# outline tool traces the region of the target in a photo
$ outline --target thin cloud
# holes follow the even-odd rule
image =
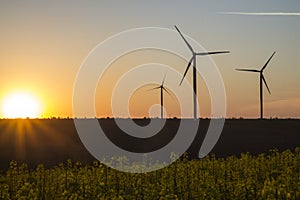
[[[219,12],[219,14],[232,15],[240,15],[257,16],[300,16],[300,12]]]

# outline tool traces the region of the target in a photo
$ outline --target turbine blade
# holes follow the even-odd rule
[[[253,72],[261,72],[259,70],[251,69],[237,69],[235,70],[240,71]]]
[[[170,92],[164,87],[161,88],[166,92],[171,96],[172,96]]]
[[[215,52],[206,52],[196,53],[196,55],[206,55],[219,54],[226,53],[230,53],[230,51],[217,51]]]
[[[155,87],[147,90],[148,91],[158,89],[162,86],[157,86],[159,87]]]
[[[166,75],[166,73],[165,73],[161,86],[163,86],[165,81]]]
[[[179,85],[181,85],[190,67],[192,62],[193,57],[192,57],[189,62],[186,69],[184,74]]]
[[[264,77],[262,73],[262,77],[264,84],[266,85],[267,91],[268,89],[269,94],[271,94],[270,90]]]
[[[272,58],[276,52],[275,50],[273,53],[266,63],[261,70],[262,72],[264,70]]]
[[[181,32],[177,27],[175,24],[176,31],[177,30],[184,41],[188,47],[192,52],[194,52],[193,48],[191,46],[184,37]]]

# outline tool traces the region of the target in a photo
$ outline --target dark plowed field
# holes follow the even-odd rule
[[[86,163],[91,163],[94,159],[85,148],[79,138],[74,123],[72,119],[44,119],[10,120],[2,119],[0,122],[0,169],[5,170],[11,160],[16,160],[19,162],[26,162],[29,166],[33,168],[38,164],[42,163],[46,166],[51,166],[56,165],[69,159]],[[231,155],[239,155],[244,152],[249,152],[254,155],[261,153],[266,153],[271,149],[277,149],[281,151],[288,149],[292,150],[300,146],[300,120],[277,119],[271,120],[254,120],[247,119],[243,120],[226,120],[225,125],[220,138],[212,151],[218,157],[225,157]],[[176,119],[168,119],[163,129],[155,135],[146,139],[137,138],[124,134],[116,125],[113,119],[102,119],[98,121],[110,140],[121,148],[135,152],[149,152],[160,148],[172,140],[179,126],[180,120]],[[188,150],[188,153],[191,158],[197,158],[198,153],[209,124],[209,120],[200,120],[200,124],[196,138]],[[140,125],[147,125],[150,121],[146,119],[138,119],[134,121]]]

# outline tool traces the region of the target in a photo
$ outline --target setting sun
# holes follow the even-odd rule
[[[41,111],[40,104],[40,102],[32,95],[28,93],[15,93],[7,96],[3,101],[2,105],[2,109],[3,117],[8,118],[37,118]]]

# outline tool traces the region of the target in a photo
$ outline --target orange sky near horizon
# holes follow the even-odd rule
[[[212,57],[222,75],[227,97],[227,117],[259,118],[259,75],[234,71],[237,68],[245,68],[260,69],[271,55],[273,51],[277,52],[264,73],[272,94],[268,94],[264,87],[264,117],[300,118],[300,72],[299,61],[300,42],[299,38],[300,30],[299,22],[300,17],[289,17],[231,16],[217,14],[222,11],[231,11],[232,6],[237,9],[257,8],[259,4],[262,8],[267,9],[269,5],[260,5],[258,1],[251,4],[232,3],[231,7],[222,3],[217,6],[207,2],[192,3],[188,5],[178,2],[172,4],[172,8],[166,3],[148,2],[146,6],[137,2],[125,4],[92,2],[88,3],[78,2],[71,5],[65,2],[58,3],[16,2],[1,2],[0,5],[0,104],[0,118],[4,118],[2,103],[9,94],[21,92],[31,94],[41,103],[41,109],[38,118],[61,117],[73,117],[72,100],[74,81],[82,63],[91,50],[98,44],[113,35],[130,28],[155,26],[173,29],[174,24],[178,24],[182,32],[195,39],[208,50],[231,50],[230,54]],[[95,96],[97,117],[112,117],[110,103],[112,90],[119,78],[127,71],[140,64],[156,62],[168,65],[183,74],[188,62],[165,52],[150,50],[144,50],[128,54],[114,62],[99,83]],[[160,116],[159,108],[149,115],[149,110],[153,104],[160,104],[159,90],[147,91],[156,85],[150,84],[138,89],[131,98],[129,106],[131,117]],[[201,117],[209,117],[211,113],[209,93],[204,81],[198,75],[198,97]],[[182,117],[177,99],[165,94],[165,104],[168,117]],[[272,10],[292,8],[296,6],[291,3],[285,6],[274,4]],[[194,14],[190,16],[176,16],[182,9]],[[197,67],[206,67],[205,62],[201,64],[202,58],[198,58]],[[192,82],[191,69],[186,76],[186,81]],[[192,104],[192,93],[186,99],[186,103]],[[168,75],[165,82],[168,88]],[[187,48],[183,42],[181,48]],[[188,117],[192,117],[192,110]],[[202,24],[197,27],[193,24]],[[162,79],[164,74],[159,75]]]

